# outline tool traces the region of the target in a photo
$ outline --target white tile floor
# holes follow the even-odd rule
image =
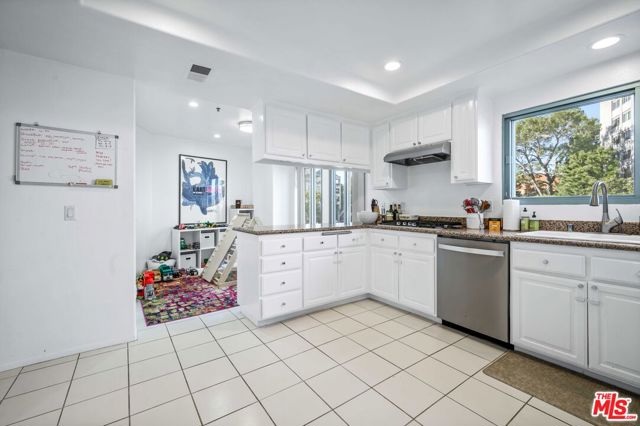
[[[366,299],[261,328],[254,328],[237,308],[158,326],[147,327],[139,320],[139,337],[137,341],[46,362],[0,373],[0,425],[40,426],[59,425],[167,426],[212,425],[382,425],[585,425],[582,421],[482,373],[483,368],[501,356],[505,350],[373,300]]]

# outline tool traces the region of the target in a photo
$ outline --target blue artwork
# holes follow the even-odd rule
[[[180,213],[179,222],[183,224],[205,222],[226,223],[226,186],[227,164],[226,160],[221,160],[199,157],[180,155]]]

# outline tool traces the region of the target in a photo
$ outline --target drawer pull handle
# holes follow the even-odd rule
[[[416,244],[414,241],[413,246],[417,246],[417,242]]]
[[[211,237],[209,236],[204,236],[205,239],[209,239]]]
[[[589,299],[589,303],[592,305],[600,305],[600,301],[596,300]]]
[[[584,284],[581,283],[576,286],[580,289],[584,288]]]
[[[383,242],[384,242],[384,238],[381,238],[380,241]]]
[[[546,259],[545,259],[541,262],[545,265],[549,264],[549,261]]]
[[[282,243],[281,248],[286,248],[286,246],[287,245],[283,244]]]
[[[323,243],[324,245],[324,241],[320,241],[321,246]]]
[[[597,291],[598,289],[599,288],[595,285],[592,285],[591,288],[592,290]]]
[[[402,255],[401,251],[399,254],[398,252],[398,256],[402,256]]]
[[[281,286],[286,284],[285,280],[284,282],[283,280],[280,285],[281,285]]]
[[[286,261],[282,261],[281,264],[282,265],[286,265]]]
[[[281,305],[282,307],[286,306],[286,302],[282,302]]]
[[[339,251],[339,254],[343,254],[343,251]]]
[[[584,297],[575,297],[575,300],[578,302],[584,303],[586,300],[586,298]]]
[[[393,252],[393,255],[397,255],[397,252]]]

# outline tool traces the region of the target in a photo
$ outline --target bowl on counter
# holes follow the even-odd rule
[[[371,224],[375,223],[379,216],[379,213],[375,212],[365,211],[359,211],[358,213],[357,211],[357,216],[358,220],[364,224]]]

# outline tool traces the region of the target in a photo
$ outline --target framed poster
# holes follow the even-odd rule
[[[227,223],[227,161],[223,160],[179,154],[179,163],[180,182],[179,193],[179,224],[187,224],[204,222],[221,223]]]

